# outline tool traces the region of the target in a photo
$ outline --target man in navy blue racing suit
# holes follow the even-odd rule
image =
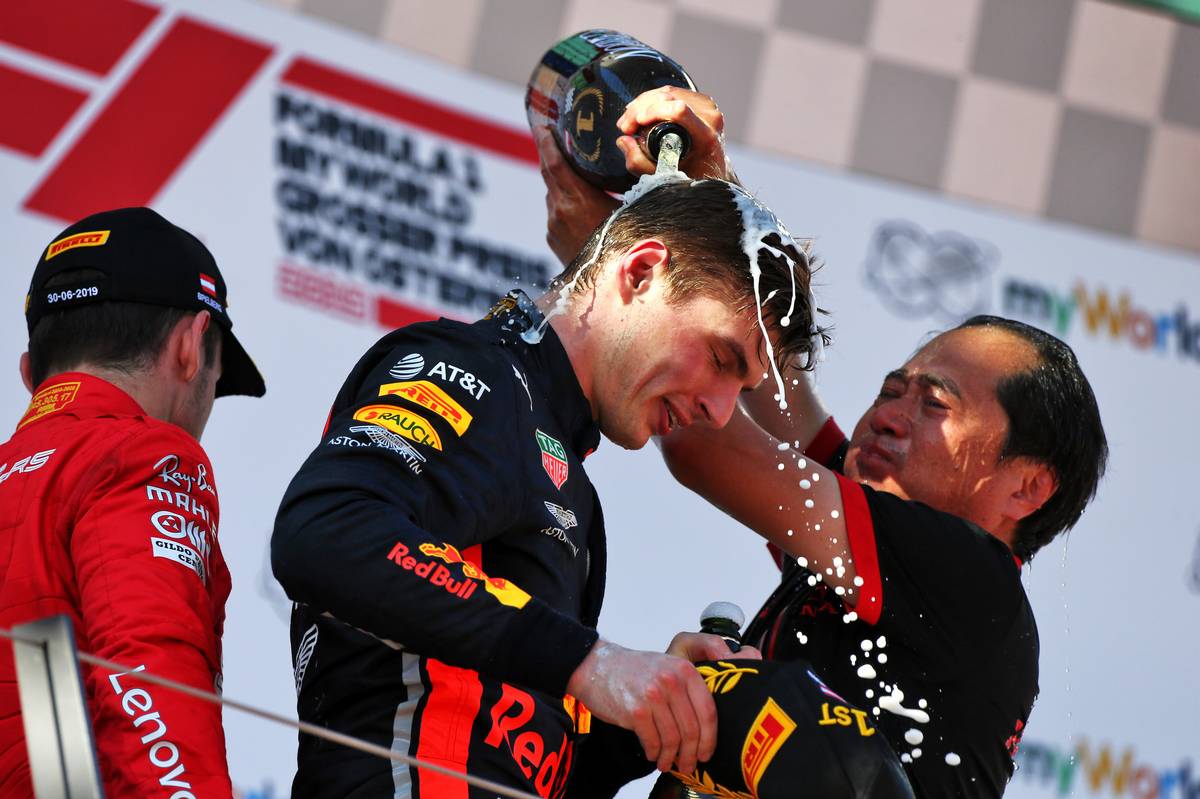
[[[718,428],[728,422],[740,392],[756,387],[775,361],[805,356],[818,333],[809,301],[807,260],[772,214],[730,183],[675,181],[654,189],[610,218],[546,295],[535,302],[516,291],[474,325],[441,320],[388,333],[359,360],[334,401],[327,429],[282,500],[271,545],[274,572],[294,602],[292,641],[300,718],[439,765],[502,782],[544,796],[561,796],[593,716],[636,733],[644,755],[659,767],[690,773],[714,752],[716,709],[705,682],[687,660],[730,655],[719,639],[701,637],[671,655],[628,650],[600,638],[595,628],[605,587],[605,538],[599,501],[582,465],[602,434],[621,447],[639,449],[652,436],[691,426]],[[301,734],[294,797],[491,797],[453,777],[381,759]],[[748,226],[755,230],[759,276],[754,278],[741,240]]]

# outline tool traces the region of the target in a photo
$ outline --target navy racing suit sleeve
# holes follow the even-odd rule
[[[597,639],[597,632],[528,593],[504,575],[484,573],[478,545],[513,532],[526,487],[515,451],[522,410],[509,356],[498,343],[483,340],[470,326],[441,322],[410,326],[387,335],[358,363],[335,402],[324,438],[300,469],[283,498],[272,539],[272,562],[275,575],[292,599],[407,650],[556,695],[565,693],[567,681]],[[444,367],[434,375],[428,365]]]

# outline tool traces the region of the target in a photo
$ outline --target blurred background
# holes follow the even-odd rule
[[[225,636],[225,692],[283,714],[295,713],[286,598],[270,573],[266,545],[286,482],[319,439],[331,399],[359,354],[391,327],[439,315],[472,320],[513,284],[535,291],[560,269],[544,242],[544,194],[522,102],[526,80],[546,48],[587,27],[615,27],[673,55],[722,106],[737,173],[800,236],[812,236],[822,265],[815,282],[819,304],[830,311],[835,341],[817,372],[821,392],[844,428],[853,425],[887,374],[932,333],[979,311],[1016,317],[1060,335],[1075,349],[1096,390],[1112,450],[1108,478],[1077,528],[1048,547],[1023,572],[1041,632],[1041,694],[1021,745],[1010,797],[1199,798],[1200,526],[1195,409],[1200,392],[1200,25],[1196,0],[1148,3],[1087,0],[341,0],[11,0],[0,6],[0,254],[0,425],[16,422],[29,401],[16,369],[27,338],[21,306],[38,254],[67,223],[102,208],[148,204],[205,240],[222,267],[237,333],[267,378],[268,396],[218,401],[204,438],[222,498],[220,542],[234,579]],[[602,634],[627,646],[660,649],[715,599],[735,601],[752,614],[779,578],[760,540],[672,482],[654,448],[632,454],[605,443],[587,464],[605,506],[610,555]],[[231,771],[242,799],[287,797],[296,756],[294,732],[230,711],[225,716]],[[621,799],[646,795],[644,783],[626,789]]]
[[[270,0],[272,4],[349,29],[462,69],[522,88],[530,76],[531,56],[558,39],[590,27],[610,27],[630,34],[680,60],[702,90],[717,98],[727,119],[729,140],[763,151],[905,183],[987,205],[1189,250],[1200,250],[1200,28],[1197,2],[1102,2],[1095,0],[534,0]]]

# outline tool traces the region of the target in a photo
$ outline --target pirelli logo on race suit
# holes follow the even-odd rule
[[[385,428],[415,442],[428,446],[439,451],[443,449],[441,439],[428,420],[416,413],[391,405],[367,405],[355,412],[353,416],[354,420],[369,422]]]
[[[78,381],[65,382],[53,384],[40,390],[32,397],[31,402],[25,414],[17,426],[17,430],[30,423],[45,416],[62,410],[75,400],[80,385]]]
[[[110,234],[109,230],[78,233],[58,240],[49,245],[46,252],[45,260],[49,260],[62,253],[75,248],[101,246],[107,243]]]
[[[396,395],[435,413],[448,422],[458,436],[462,436],[467,430],[473,420],[472,415],[440,388],[427,380],[392,383],[381,385],[379,389],[379,396]]]
[[[452,566],[461,565],[462,579],[454,579],[452,570],[434,561],[416,557],[405,542],[396,542],[387,558],[404,569],[465,600],[473,594],[480,583],[501,604],[518,609],[524,608],[532,596],[507,579],[490,577],[477,565],[464,557],[457,548],[449,544],[422,543],[418,547],[419,552],[428,558],[434,558]]]

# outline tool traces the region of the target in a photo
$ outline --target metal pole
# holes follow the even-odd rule
[[[13,651],[31,776],[37,799],[103,799],[89,719],[76,656],[72,624],[66,615],[58,615],[14,627]]]

